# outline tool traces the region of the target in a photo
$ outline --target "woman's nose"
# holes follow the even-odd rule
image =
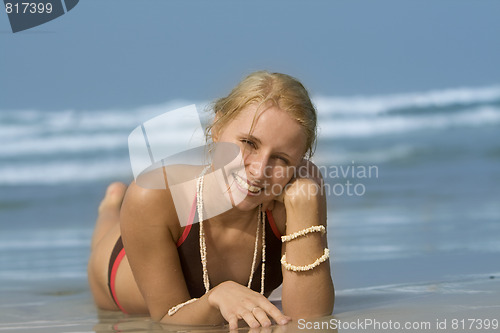
[[[270,173],[268,161],[269,159],[265,156],[259,155],[255,156],[254,154],[249,160],[248,169],[252,180],[257,181],[261,181],[265,179],[269,174]]]

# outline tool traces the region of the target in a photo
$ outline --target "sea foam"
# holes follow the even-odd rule
[[[35,110],[0,110],[0,184],[26,184],[61,183],[100,180],[129,179],[131,173],[128,152],[127,139],[132,130],[149,119],[180,107],[195,103],[200,111],[209,105],[206,101],[171,101],[163,104],[140,107],[133,109],[39,111]],[[404,135],[409,132],[445,131],[452,128],[496,126],[500,125],[500,85],[478,88],[464,88],[374,96],[332,97],[317,96],[312,99],[318,109],[319,143],[345,139],[365,140],[390,135]],[[180,134],[192,130],[189,123],[177,122],[165,125],[165,144],[175,147]],[[412,147],[397,148],[391,147],[388,156],[399,156],[411,153]],[[202,123],[206,123],[207,115],[199,111]],[[384,159],[374,150],[375,157],[379,160]],[[321,156],[325,160],[332,160],[332,156]],[[347,161],[353,156],[346,156]]]

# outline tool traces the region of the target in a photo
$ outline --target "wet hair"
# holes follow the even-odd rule
[[[242,109],[251,104],[256,104],[259,108],[263,106],[267,107],[275,106],[284,111],[288,114],[300,124],[306,134],[305,153],[305,157],[310,158],[314,153],[316,147],[317,129],[317,113],[315,108],[311,101],[308,93],[304,86],[295,78],[286,74],[276,73],[272,73],[265,71],[258,71],[249,75],[245,78],[225,97],[216,100],[213,104],[212,110],[215,114],[215,118],[211,125],[207,126],[206,133],[207,139],[218,136],[227,124],[236,117]]]

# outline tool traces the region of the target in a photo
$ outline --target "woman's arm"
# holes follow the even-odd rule
[[[232,329],[237,328],[239,318],[243,319],[250,327],[267,326],[271,324],[268,318],[273,318],[277,323],[286,324],[290,319],[285,316],[271,303],[262,295],[232,281],[227,281],[218,285],[210,290],[196,301],[181,308],[171,317],[167,313],[170,308],[187,301],[191,298],[187,288],[177,252],[176,239],[180,231],[174,206],[170,193],[166,190],[149,190],[132,183],[125,196],[121,212],[121,232],[128,259],[138,286],[145,300],[152,318],[163,323],[185,325],[220,325],[227,321]]]
[[[179,260],[176,244],[176,232],[179,227],[175,210],[172,199],[168,190],[157,190],[145,189],[132,182],[128,189],[123,202],[121,212],[121,233],[129,262],[138,286],[145,300],[151,316],[155,320],[179,324],[222,324],[224,321],[218,310],[208,304],[206,296],[190,306],[196,310],[189,313],[180,310],[174,317],[165,316],[171,307],[190,299]]]
[[[329,259],[313,269],[303,272],[290,271],[282,267],[283,277],[282,302],[284,313],[296,320],[300,318],[317,317],[331,314],[334,306],[334,288],[331,276]],[[316,166],[309,162],[308,167],[317,173],[317,177],[311,177],[295,179],[288,187],[282,199],[286,210],[286,234],[288,235],[312,226],[322,225],[326,228],[326,198],[323,187],[323,182]],[[309,265],[324,254],[324,249],[328,247],[326,235],[319,232],[314,232],[284,243],[282,250],[286,255],[286,261],[291,264],[297,266]]]

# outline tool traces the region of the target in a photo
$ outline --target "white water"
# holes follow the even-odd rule
[[[147,106],[129,110],[66,110],[46,112],[34,110],[0,111],[0,184],[46,184],[127,178],[131,175],[127,144],[127,137],[134,128],[151,118],[182,106],[191,105],[193,101],[173,101],[159,105]],[[409,132],[425,135],[429,131],[444,131],[454,128],[478,128],[500,125],[500,85],[480,88],[462,88],[418,93],[396,94],[381,96],[325,97],[318,96],[313,99],[318,111],[320,141],[348,139],[369,140],[389,135],[403,135]],[[376,163],[411,154],[413,148],[407,144],[389,147],[372,149],[369,154]],[[165,139],[174,146],[179,134],[191,130],[187,124],[176,122],[165,128]],[[345,151],[345,156],[336,156],[335,161],[348,161],[357,157]],[[208,103],[194,101],[198,109],[203,110]],[[325,161],[333,160],[333,156],[318,156]]]

